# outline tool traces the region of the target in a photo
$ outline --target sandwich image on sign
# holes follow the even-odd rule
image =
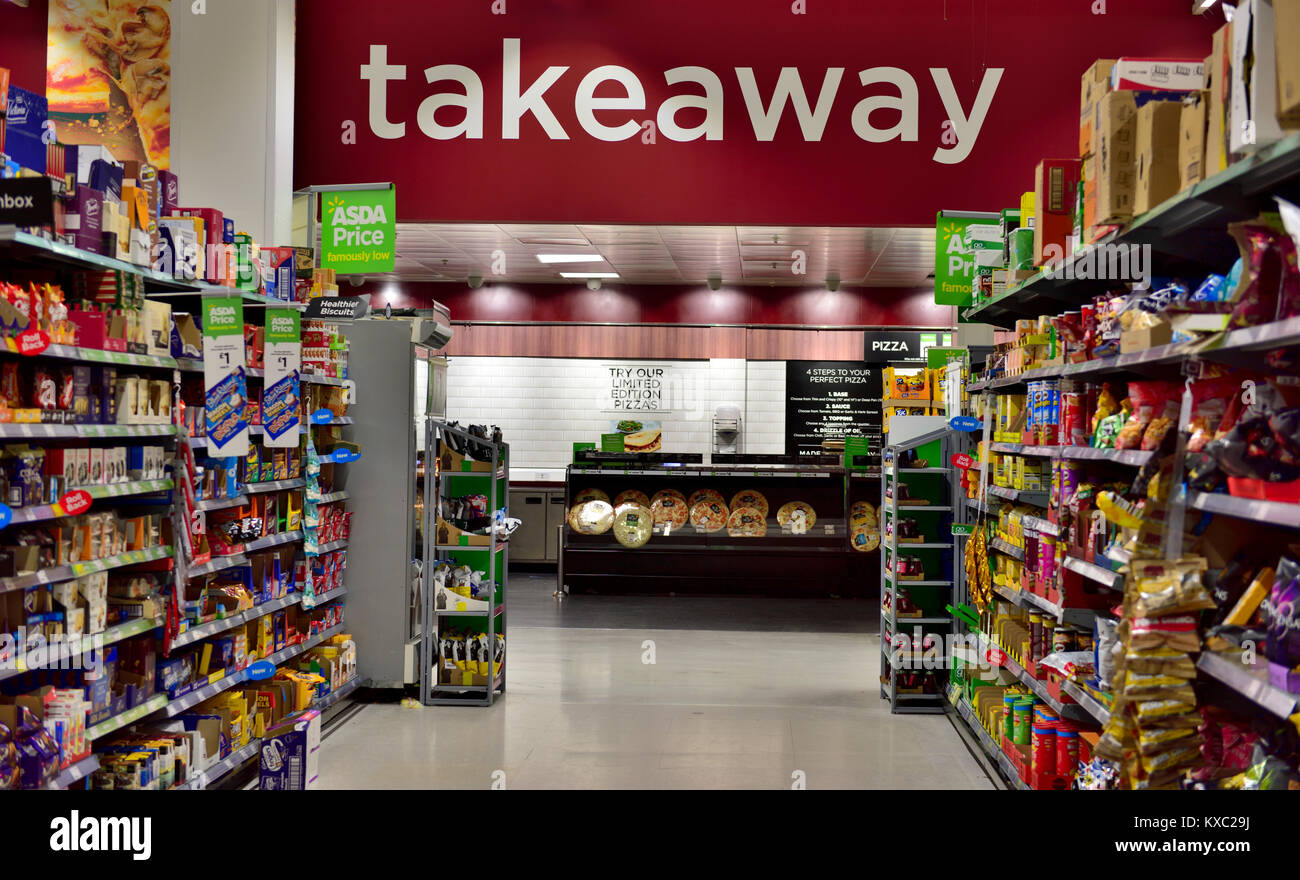
[[[641,453],[659,451],[662,447],[662,430],[655,428],[640,431],[625,435],[624,440],[625,451],[635,453]]]

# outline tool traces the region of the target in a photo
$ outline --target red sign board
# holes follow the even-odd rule
[[[932,225],[939,208],[995,210],[1018,205],[1041,158],[1077,154],[1080,77],[1096,59],[1123,55],[1203,57],[1210,53],[1214,21],[1190,14],[1186,0],[1058,0],[1032,9],[1013,1],[866,3],[861,0],[656,0],[652,3],[602,3],[591,0],[462,0],[454,3],[390,0],[374,15],[358,15],[355,0],[313,0],[297,8],[295,183],[299,186],[384,181],[397,183],[399,219],[407,221],[824,225]]]
[[[950,461],[953,466],[963,470],[968,469],[973,465],[973,460],[970,455],[963,453],[954,453],[951,457]]]
[[[986,660],[991,666],[1000,667],[1004,666],[1008,656],[1001,650],[997,648],[990,648],[986,653]]]
[[[23,355],[34,356],[43,353],[51,343],[47,332],[37,329],[30,329],[20,334],[17,338],[18,352]]]
[[[63,495],[59,500],[59,506],[66,515],[73,516],[85,513],[91,506],[93,500],[90,494],[83,490],[74,490]]]

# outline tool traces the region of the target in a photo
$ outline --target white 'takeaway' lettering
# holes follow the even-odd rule
[[[826,67],[814,103],[810,102],[809,87],[797,67],[783,67],[768,97],[761,93],[753,67],[735,67],[734,74],[756,141],[773,141],[790,105],[802,140],[819,143],[833,117],[845,71],[844,67]],[[630,140],[652,121],[634,115],[647,108],[643,79],[626,67],[605,64],[585,73],[574,90],[573,112],[579,126],[593,139],[609,142]],[[887,86],[892,92],[871,92],[853,104],[848,121],[854,134],[866,143],[917,142],[921,128],[919,84],[911,74],[898,67],[872,67],[856,72],[863,88]],[[654,112],[653,122],[668,141],[724,140],[725,87],[719,74],[704,66],[681,66],[663,72],[665,84],[702,87],[667,97]],[[416,124],[424,135],[434,140],[483,139],[485,94],[481,74],[463,65],[445,64],[424,69],[426,81],[459,83],[460,91],[436,92],[423,99],[416,112]],[[571,139],[548,103],[548,92],[570,70],[568,66],[549,66],[524,88],[521,61],[521,39],[507,38],[502,41],[501,138],[518,141],[522,119],[530,114],[550,140]],[[928,72],[945,112],[951,142],[940,142],[932,156],[933,162],[950,165],[964,162],[975,147],[1005,70],[987,68],[970,109],[964,107],[947,68],[929,68]],[[360,66],[360,78],[368,83],[368,119],[371,132],[382,140],[406,137],[406,123],[388,118],[388,83],[407,79],[407,65],[389,64],[387,44],[373,44],[368,62]],[[463,107],[464,117],[454,124],[434,119],[438,109]],[[689,127],[678,124],[678,114],[685,110],[704,110],[703,121]],[[605,83],[617,84],[622,93],[597,97],[596,91]],[[873,114],[897,112],[886,128],[873,121]]]

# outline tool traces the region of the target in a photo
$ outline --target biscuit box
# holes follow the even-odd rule
[[[317,788],[320,739],[320,711],[310,710],[286,723],[270,728],[262,739],[259,774],[259,787],[263,790],[309,790]]]

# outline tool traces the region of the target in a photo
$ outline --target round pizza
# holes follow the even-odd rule
[[[762,537],[766,535],[767,525],[765,516],[759,509],[751,507],[739,507],[731,511],[727,524],[728,534],[733,537]]]
[[[815,511],[811,505],[801,501],[792,501],[781,506],[777,512],[778,523],[783,527],[792,525],[802,515],[804,527],[812,527],[817,519]]]
[[[645,493],[638,490],[624,490],[616,495],[612,503],[616,510],[622,507],[626,504],[633,503],[648,508],[650,505],[650,499]]]
[[[732,498],[729,506],[731,511],[735,511],[740,508],[750,508],[759,511],[761,517],[765,519],[769,512],[769,503],[763,494],[756,490],[743,490],[735,494]]]
[[[697,530],[708,533],[717,532],[727,526],[729,514],[725,504],[719,500],[709,499],[703,499],[690,506],[690,522]]]
[[[615,538],[622,546],[634,549],[644,546],[650,539],[653,529],[653,513],[648,507],[635,504],[626,504],[621,506],[615,516],[613,527]]]
[[[697,504],[703,501],[714,501],[725,509],[727,506],[726,499],[721,493],[713,489],[699,489],[692,493],[688,499],[688,508],[693,510]]]
[[[874,552],[880,546],[880,533],[876,528],[854,527],[851,537],[851,542],[854,549],[860,552]]]
[[[651,501],[651,509],[655,524],[666,524],[675,529],[679,528],[687,522],[689,514],[685,496],[677,490],[669,489],[655,493]]]
[[[574,506],[571,510],[569,520],[571,527],[580,534],[597,535],[604,534],[612,527],[614,520],[614,509],[607,501],[597,500],[590,500]]]
[[[598,500],[609,503],[610,499],[607,493],[599,489],[593,488],[589,488],[578,491],[573,497],[573,505],[578,506],[585,502],[592,500]]]
[[[849,521],[851,527],[862,526],[868,526],[875,527],[878,523],[877,514],[875,509],[869,502],[863,501],[853,502],[851,509]]]

